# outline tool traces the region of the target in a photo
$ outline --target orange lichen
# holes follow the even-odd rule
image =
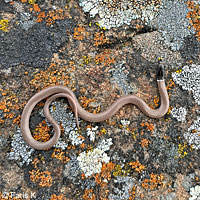
[[[136,172],[140,173],[145,170],[145,166],[141,164],[137,159],[135,162],[130,162],[129,165],[132,166],[132,170],[133,168]]]
[[[109,126],[117,124],[115,123],[117,122],[110,120],[112,119],[108,119],[105,121]]]
[[[34,12],[36,12],[35,15],[38,18],[34,21],[41,23],[39,22],[45,21],[47,25],[49,25],[54,24],[56,20],[63,20],[65,18],[64,13],[65,12],[61,9],[53,10],[51,10],[47,13],[46,14],[43,10],[42,13],[38,5],[36,4],[34,4],[33,7]]]
[[[85,177],[86,179],[85,174],[82,173],[81,175],[81,179],[85,179]]]
[[[93,189],[85,189],[84,193],[83,197],[82,195],[83,200],[96,200],[95,194],[93,193]]]
[[[146,128],[147,130],[153,132],[154,128],[154,125],[152,123],[146,122],[144,124],[144,122],[140,124],[141,126]]]
[[[9,119],[13,119],[13,123],[18,123],[19,125],[19,121],[21,116],[16,113],[16,110],[23,108],[26,103],[27,102],[19,103],[19,99],[14,93],[10,91],[8,92],[2,91],[2,95],[3,97],[1,101],[0,102],[0,110],[3,111],[4,115],[4,118]],[[0,119],[0,124],[5,122],[4,121],[3,119]]]
[[[15,114],[13,113],[7,113],[3,116],[6,118],[13,119],[15,116]]]
[[[146,139],[148,138],[143,138],[140,143],[142,147],[146,147],[147,148],[149,144],[150,142],[151,144],[150,140]]]
[[[45,12],[43,12],[45,11],[41,12],[37,15],[37,19],[35,21],[40,23],[41,22],[42,22],[45,17]]]
[[[67,85],[69,86],[71,78],[70,75],[70,68],[74,65],[72,61],[70,64],[69,62],[69,66],[61,67],[56,64],[57,63],[53,63],[44,71],[42,70],[33,77],[35,78],[31,80],[30,83],[35,89],[40,90],[50,86],[59,85]],[[74,86],[74,82],[72,82],[72,86]],[[73,88],[72,90],[74,91],[75,89]]]
[[[19,0],[23,3],[26,3],[28,1],[26,0]]]
[[[93,151],[93,147],[90,143],[89,145],[88,143],[86,152],[88,153],[89,151]]]
[[[30,180],[33,182],[39,183],[37,184],[41,187],[51,187],[52,185],[53,179],[52,181],[51,173],[48,171],[39,172],[41,171],[39,170],[33,170],[28,173],[32,174],[30,176]]]
[[[166,87],[168,92],[173,88],[175,87],[175,84],[173,80],[171,78],[167,83],[167,87]],[[170,96],[172,94],[167,94]]]
[[[80,144],[80,147],[84,149],[85,147],[85,143],[81,143],[83,144]]]
[[[103,32],[102,30],[101,32],[97,33],[95,33],[94,42],[95,40],[94,46],[97,46],[102,45],[108,42],[106,38],[104,33]]]
[[[38,158],[36,158],[32,161],[32,165],[33,164],[35,169],[38,169],[37,164],[40,162]]]
[[[135,197],[136,192],[134,191],[136,191],[136,187],[133,187],[130,191],[129,189],[129,194],[130,196],[128,200],[132,200],[136,198]]]
[[[85,96],[80,96],[79,99],[80,102],[82,107],[84,108],[89,112],[91,112],[96,113],[100,111],[100,106],[99,106],[96,108],[91,107],[89,104],[92,102],[96,102],[96,100],[92,98],[87,99],[87,97]]]
[[[36,12],[40,12],[42,10],[40,9],[38,4],[33,4],[33,10]]]
[[[175,84],[173,80],[171,79],[167,82],[166,86],[167,84],[166,88],[168,93],[169,98],[171,95],[171,91],[175,86]],[[149,106],[154,109],[155,108],[159,106],[160,104],[160,97],[157,95],[155,95],[154,98],[153,103],[154,101],[154,105],[150,104]]]
[[[142,182],[142,186],[143,188],[153,190],[159,186],[157,185],[161,185],[164,178],[165,177],[161,174],[162,175],[153,174],[153,172],[150,176],[150,179],[144,179]]]
[[[194,28],[196,32],[196,36],[199,41],[200,39],[200,6],[199,6],[200,4],[193,1],[194,0],[190,0],[186,2],[187,6],[190,10],[187,15],[187,19],[188,18],[190,22],[191,26],[188,27],[190,30],[192,25],[193,29]]]
[[[78,26],[74,28],[74,36],[73,34],[74,38],[74,39],[79,40],[83,40],[84,38],[89,36],[89,32],[87,32],[84,25],[78,24]]]
[[[103,52],[98,55],[95,56],[95,60],[96,64],[103,64],[105,66],[110,65],[115,63],[115,58],[113,57],[110,49],[105,49]]]
[[[59,9],[50,11],[49,12],[46,17],[46,21],[47,25],[51,25],[51,24],[55,23],[55,20],[60,20],[64,19],[64,14],[62,9]]]
[[[53,182],[51,175],[52,174],[48,171],[42,171],[42,173],[40,169],[38,169],[37,163],[38,165],[39,161],[36,157],[32,162],[33,166],[34,164],[34,169],[31,171],[29,171],[30,176],[30,180],[33,182],[37,183],[40,187],[51,187]]]
[[[68,153],[61,150],[62,149],[56,149],[55,147],[53,154],[51,156],[52,158],[56,158],[64,163],[68,162],[69,160],[70,162],[70,158],[65,155],[68,154]]]
[[[45,142],[49,140],[50,138],[50,133],[49,135],[50,129],[51,128],[47,125],[46,121],[41,121],[43,122],[39,123],[39,125],[38,125],[33,133],[33,138],[38,141],[43,142]]]
[[[144,25],[136,24],[135,29],[136,27],[137,31],[139,31],[144,28]]]
[[[75,149],[77,147],[73,145],[69,145],[67,148],[68,150],[73,149]]]
[[[111,173],[113,170],[115,166],[115,164],[111,162],[107,163],[106,165],[106,163],[102,163],[102,168],[100,173],[94,175],[95,177],[95,181],[97,184],[103,186],[101,187],[105,187],[105,186],[107,183],[111,178]]]
[[[154,97],[154,101],[153,99],[155,107],[158,107],[159,106],[160,98],[161,97],[155,96]]]
[[[96,100],[92,98],[88,99],[87,98],[86,96],[81,96],[80,98],[81,106],[85,108],[89,106],[88,105],[92,102],[95,102]]]
[[[54,194],[52,195],[51,196],[50,200],[67,200],[66,197],[65,198],[63,194],[59,194],[59,195]]]
[[[108,187],[108,183],[111,179],[111,174],[115,166],[115,164],[111,162],[108,163],[106,164],[107,163],[102,163],[102,167],[101,172],[97,174],[93,174],[94,179],[95,177],[95,182],[96,182],[98,186],[99,184],[99,199],[102,200],[108,200],[107,195],[108,197],[109,190],[107,189]]]

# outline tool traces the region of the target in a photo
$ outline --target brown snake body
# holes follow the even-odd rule
[[[60,127],[56,121],[54,120],[49,111],[49,106],[51,102],[55,99],[59,97],[63,97],[68,98],[69,103],[73,110],[74,111],[78,128],[79,129],[78,116],[87,121],[94,122],[100,122],[110,118],[112,116],[122,107],[127,104],[135,104],[143,113],[152,118],[159,118],[165,115],[169,108],[169,99],[163,76],[164,73],[163,68],[160,68],[158,74],[158,78],[157,82],[160,95],[161,103],[160,107],[157,109],[153,109],[148,106],[142,99],[134,95],[129,95],[121,97],[118,99],[109,107],[104,111],[97,114],[90,113],[82,108],[73,92],[65,86],[53,86],[45,89],[37,93],[29,100],[24,109],[22,114],[21,121],[21,127],[22,135],[25,141],[32,147],[39,150],[44,150],[49,148],[53,146],[57,142],[60,137],[61,132]],[[44,113],[48,121],[52,124],[54,129],[55,129],[55,133],[51,139],[46,142],[41,142],[37,141],[32,137],[29,126],[29,121],[32,111],[38,102],[48,97],[50,97],[46,102],[44,108]]]

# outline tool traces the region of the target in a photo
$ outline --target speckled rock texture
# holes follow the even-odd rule
[[[0,0],[0,199],[61,200],[190,200],[200,200],[200,42],[200,2],[193,0],[142,0],[138,1],[122,0],[60,0],[56,1],[42,0]],[[78,130],[74,114],[67,100],[63,98],[55,99],[50,106],[50,112],[54,119],[61,125],[61,136],[56,145],[49,149],[42,151],[31,148],[23,139],[20,127],[20,118],[24,107],[29,99],[35,94],[45,88],[56,85],[63,85],[71,89],[84,109],[92,113],[98,113],[103,111],[121,96],[133,94],[141,98],[153,109],[159,108],[160,102],[156,79],[157,68],[162,64],[165,68],[165,81],[170,101],[170,107],[165,116],[159,119],[152,119],[146,116],[134,105],[126,105],[122,108],[110,119],[102,122],[92,123],[79,118],[80,129]],[[30,129],[35,140],[43,142],[47,141],[53,136],[54,131],[52,126],[45,117],[43,111],[45,99],[36,105],[31,115],[30,124]]]

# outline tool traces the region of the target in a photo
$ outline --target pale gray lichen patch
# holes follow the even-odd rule
[[[32,18],[30,13],[29,13],[23,12],[25,13],[20,13],[20,20],[19,24],[23,29],[27,31],[27,30],[33,26],[35,24],[37,23],[32,19]]]
[[[11,146],[11,152],[8,153],[8,159],[13,160],[17,160],[21,166],[25,164],[28,165],[32,160],[31,156],[34,151],[35,150],[31,147],[27,145],[22,136],[22,134],[20,128],[18,128],[12,139]]]
[[[190,23],[187,17],[189,10],[186,5],[184,0],[173,0],[175,1],[163,0],[162,3],[157,20],[157,25],[156,25],[159,31],[160,32],[161,32],[163,37],[160,37],[161,40],[164,40],[165,44],[173,50],[175,51],[180,49],[184,42],[184,38],[195,33],[193,28],[189,29]]]
[[[171,111],[171,115],[172,113],[173,118],[175,118],[180,122],[184,122],[186,119],[187,110],[183,107],[178,107],[180,108],[173,108]]]
[[[66,177],[74,181],[75,181],[76,177],[80,176],[81,175],[81,171],[78,160],[77,159],[75,156],[72,156],[69,162],[67,162],[63,171],[64,178],[65,177]]]
[[[119,27],[125,24],[130,25],[132,20],[139,19],[147,23],[154,18],[157,14],[158,9],[160,2],[159,0],[144,0],[140,1],[118,0],[113,0],[109,1],[105,0],[79,0],[79,5],[83,8],[84,12],[89,12],[90,16],[91,17],[95,17],[97,14],[100,17],[99,24],[102,27],[109,29],[113,27]]]
[[[131,94],[129,93],[133,92],[133,88],[131,87],[129,82],[128,81],[128,76],[129,72],[127,71],[126,70],[125,65],[124,67],[124,63],[119,63],[121,64],[118,64],[112,67],[113,68],[108,71],[109,72],[110,72],[112,77],[111,79],[111,83],[113,83],[117,84],[118,87],[122,90],[124,94]]]
[[[73,113],[74,112],[68,111],[68,104],[66,103],[61,102],[57,101],[53,101],[50,107],[50,113],[55,120],[59,123],[61,123],[64,130],[64,136],[62,136],[54,146],[54,147],[59,148],[66,149],[68,145],[68,142],[71,142],[72,145],[77,145],[82,144],[83,140],[84,141],[81,137],[80,139],[78,132],[77,134],[76,120]],[[43,110],[41,110],[40,115],[44,117]],[[49,124],[47,119],[45,119],[48,125],[51,126],[51,124]],[[80,125],[80,120],[79,123]]]
[[[193,148],[197,150],[200,148],[200,117],[198,117],[198,119],[189,127],[187,132],[183,134],[185,135],[184,136],[187,140],[190,145],[192,145]]]
[[[115,184],[119,187],[114,187],[113,192],[114,193],[109,194],[109,199],[112,200],[120,200],[129,199],[130,195],[130,191],[133,187],[134,186],[134,182],[135,180],[131,177],[126,176],[126,177],[117,176],[115,180],[114,179],[114,184]]]
[[[50,108],[50,112],[53,118],[58,122],[62,123],[63,128],[66,135],[67,135],[71,132],[69,131],[74,131],[76,128],[76,121],[73,112],[69,111],[68,108],[68,104],[66,103],[54,101],[53,103],[52,101],[52,106]]]
[[[193,94],[193,98],[194,96],[195,101],[199,106],[200,104],[200,65],[197,65],[193,64],[189,66],[188,65],[184,66],[181,73],[177,73],[177,72],[172,73],[172,77],[175,83],[176,83],[181,86],[183,90],[191,91]]]
[[[111,145],[113,144],[112,139],[113,138],[109,138],[107,139],[103,139],[97,144],[97,148],[101,150],[106,151],[110,150]]]

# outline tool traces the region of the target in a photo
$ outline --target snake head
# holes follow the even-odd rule
[[[159,68],[157,74],[157,80],[164,80],[164,66],[159,66]]]

